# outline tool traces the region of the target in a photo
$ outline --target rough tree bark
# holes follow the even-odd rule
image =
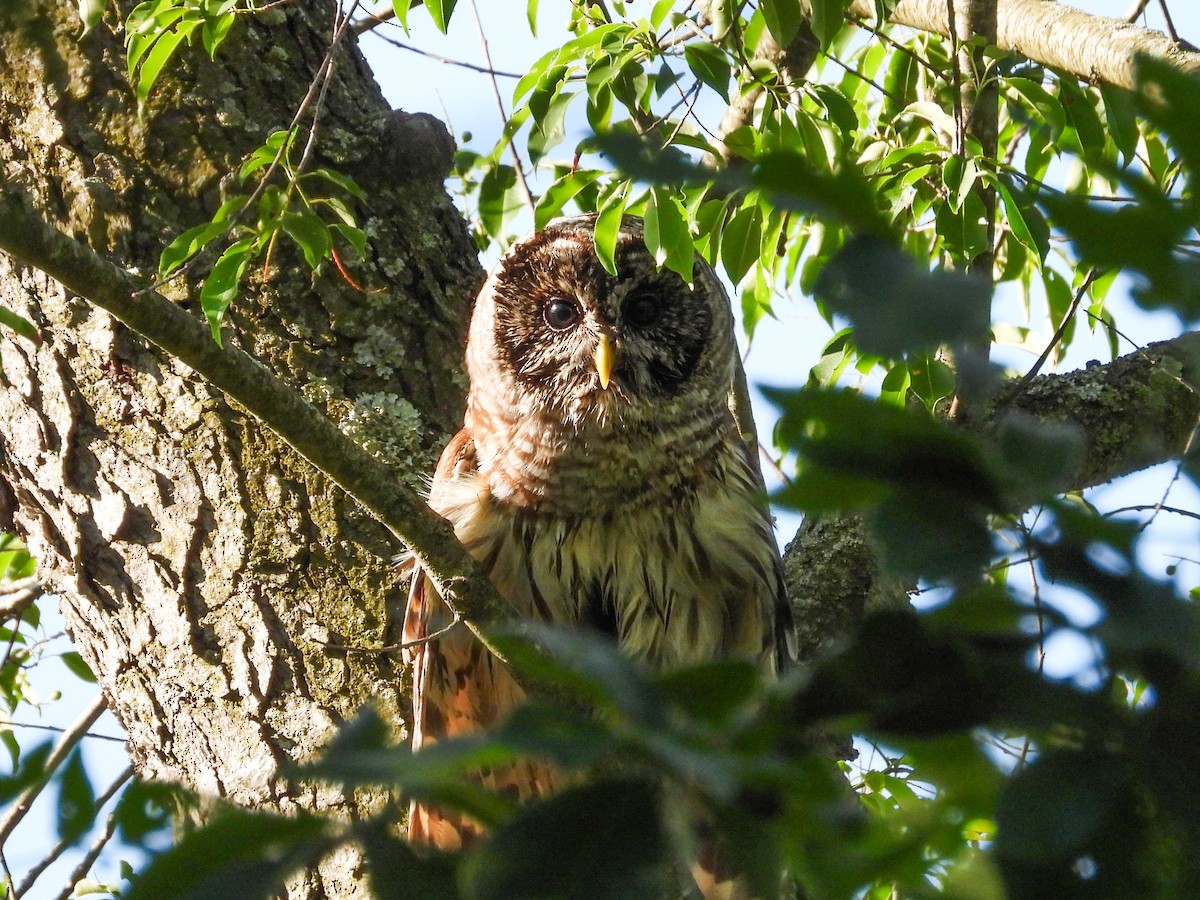
[[[311,754],[363,701],[374,700],[399,724],[405,715],[403,676],[388,655],[337,650],[332,645],[380,646],[394,639],[401,598],[386,565],[397,548],[381,526],[190,370],[37,270],[0,255],[0,301],[37,323],[38,344],[5,333],[0,344],[0,527],[24,534],[61,604],[73,636],[125,728],[140,775],[176,780],[249,806],[316,807],[351,816],[381,798],[296,791],[274,775],[277,764]],[[230,174],[267,132],[287,125],[328,47],[330,3],[301,0],[240,24],[213,63],[187,52],[139,118],[118,38],[100,28],[81,41],[72,4],[36,0],[0,6],[0,169],[5,187],[29,196],[47,221],[127,269],[150,273],[163,244],[185,227],[206,220],[232,188]],[[459,366],[466,313],[481,276],[468,236],[441,183],[452,144],[432,120],[391,115],[356,50],[344,48],[323,114],[321,151],[329,164],[355,175],[371,197],[358,211],[372,244],[355,277],[375,293],[362,293],[328,272],[314,279],[283,249],[231,312],[228,338],[250,352],[406,478],[419,480],[460,418],[463,381]],[[1087,484],[1180,452],[1198,414],[1191,380],[1195,339],[1186,338],[1117,364],[1089,369],[1066,383],[1036,379],[1010,404],[1055,418],[1079,418],[1069,395],[1088,401],[1095,414],[1095,449],[1079,480]],[[812,646],[852,621],[874,582],[868,545],[849,536],[845,553],[804,560],[801,549],[789,553],[795,596],[810,605],[827,586],[827,608],[810,610]],[[296,898],[367,896],[356,860],[347,853],[305,874],[289,891]],[[195,316],[195,284],[185,278],[163,289]],[[132,3],[109,12],[112,27]],[[1157,417],[1130,412],[1133,401]]]
[[[7,333],[0,351],[0,527],[23,533],[62,606],[72,636],[129,736],[128,746],[141,776],[175,780],[246,805],[315,806],[352,814],[371,798],[293,793],[274,773],[279,763],[312,753],[365,701],[374,700],[399,724],[407,714],[401,672],[388,655],[330,651],[328,643],[376,647],[393,641],[402,602],[386,562],[399,548],[382,527],[195,374],[43,275],[0,256],[0,302],[32,319],[41,331],[38,345]],[[331,34],[331,4],[314,0],[286,6],[237,27],[213,64],[187,51],[139,118],[118,37],[102,27],[81,40],[74,5],[42,0],[0,9],[0,160],[5,184],[28,195],[48,221],[129,270],[153,273],[161,246],[184,228],[206,220],[234,186],[229,175],[269,131],[287,126],[326,52]],[[464,225],[442,186],[453,142],[433,120],[392,116],[356,49],[342,49],[322,117],[321,161],[355,175],[371,198],[357,212],[370,237],[369,262],[356,267],[356,279],[377,293],[361,293],[330,272],[312,281],[301,261],[282,248],[232,311],[228,335],[416,483],[460,419],[464,383],[460,368],[465,316],[482,275]],[[352,857],[331,859],[291,888],[293,897],[366,896]],[[163,288],[197,316],[192,278]],[[134,5],[128,2],[107,16],[112,27]]]

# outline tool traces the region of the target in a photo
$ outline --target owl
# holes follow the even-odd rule
[[[583,628],[609,636],[629,656],[660,670],[726,657],[748,659],[773,674],[786,662],[791,616],[755,453],[742,439],[729,406],[738,353],[729,301],[710,266],[697,257],[693,288],[674,272],[659,270],[644,244],[641,221],[626,217],[617,238],[614,277],[600,263],[593,244],[594,215],[557,219],[514,245],[486,281],[474,307],[466,355],[470,386],[464,426],[443,452],[431,485],[430,505],[453,523],[458,537],[522,617]],[[501,664],[462,627],[410,649],[414,670],[413,748],[499,723],[522,699],[522,690]],[[445,628],[453,619],[429,582],[418,573],[412,582],[405,624],[405,642],[420,641]],[[472,822],[418,805],[409,816],[412,840],[455,848],[478,832]],[[561,776],[545,765],[534,763],[481,774],[486,784],[524,799],[552,791]]]

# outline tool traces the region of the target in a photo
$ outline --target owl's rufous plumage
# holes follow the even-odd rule
[[[520,614],[536,620],[591,628],[611,635],[626,654],[660,670],[727,656],[747,658],[771,674],[782,664],[792,619],[783,594],[782,571],[753,451],[740,435],[729,405],[737,354],[729,301],[710,267],[697,257],[692,289],[676,273],[657,269],[643,242],[640,221],[626,218],[617,239],[615,278],[605,271],[593,250],[593,216],[559,219],[515,244],[489,277],[475,305],[466,352],[470,386],[464,427],[444,450],[433,479],[429,504],[453,523],[458,537]],[[413,748],[499,723],[524,696],[512,677],[464,627],[415,647]],[[452,616],[419,571],[411,586],[404,640],[416,642],[448,626]],[[472,822],[416,804],[409,819],[411,838],[451,849],[477,832]],[[557,775],[548,766],[534,763],[483,774],[484,783],[523,798],[553,791]]]

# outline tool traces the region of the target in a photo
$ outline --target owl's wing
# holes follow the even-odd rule
[[[772,559],[771,585],[773,596],[773,609],[768,613],[773,619],[775,648],[775,666],[777,674],[782,674],[796,667],[799,653],[799,644],[793,607],[787,593],[784,567],[775,537],[774,523],[766,497],[766,487],[759,461],[757,440],[750,442],[741,440],[742,458],[752,481],[761,493],[762,524],[763,532],[761,536],[762,544],[770,548]]]
[[[416,568],[411,584],[403,632],[406,660],[413,663],[413,749],[498,725],[524,698],[524,692],[506,668],[462,625],[438,635],[454,621],[451,613],[422,569]],[[453,850],[482,833],[475,822],[415,802],[410,809],[409,834],[411,840]],[[531,762],[490,769],[477,775],[484,786],[522,799],[549,794],[557,777],[546,764]],[[446,448],[439,462],[431,491],[431,502],[436,510],[439,495],[450,483],[476,476],[475,445],[468,430],[462,429]]]

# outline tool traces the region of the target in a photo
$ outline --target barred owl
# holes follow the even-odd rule
[[[757,460],[739,434],[729,404],[737,353],[729,301],[710,267],[697,258],[694,289],[671,271],[659,271],[643,243],[641,222],[627,217],[617,240],[615,278],[601,266],[593,246],[594,216],[559,219],[515,244],[488,279],[474,307],[467,349],[470,388],[464,426],[443,452],[431,487],[430,504],[454,524],[457,535],[520,614],[543,621],[573,625],[609,634],[628,655],[662,669],[724,657],[753,659],[767,674],[779,670],[792,623],[783,592],[780,558],[763,498]],[[410,651],[415,665],[413,747],[496,724],[522,699],[522,691],[505,669],[462,627]],[[452,618],[432,587],[418,572],[411,585],[404,640],[418,641],[446,627]],[[476,831],[470,822],[416,805],[409,820],[411,838],[454,848]],[[531,762],[517,769],[483,774],[486,783],[524,798],[553,790],[557,773]]]

